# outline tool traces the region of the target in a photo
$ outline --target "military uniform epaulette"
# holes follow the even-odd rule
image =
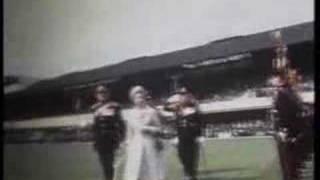
[[[106,106],[106,108],[120,108],[120,104],[116,102],[112,102],[114,101],[106,103],[102,103],[100,102],[95,104],[91,106],[91,110],[94,111],[98,109],[103,106]]]
[[[107,103],[106,104],[107,108],[120,108],[120,107],[119,103],[112,101]]]
[[[99,108],[104,104],[100,102],[97,103],[92,105],[90,109],[93,111],[97,110]]]

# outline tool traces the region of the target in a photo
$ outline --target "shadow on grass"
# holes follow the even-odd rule
[[[206,170],[202,170],[198,172],[199,176],[198,179],[201,180],[258,180],[261,178],[257,176],[237,177],[209,177],[217,173],[233,172],[238,171],[245,171],[248,169],[246,168],[226,168],[224,169]]]
[[[204,176],[202,175],[207,175],[215,173],[229,172],[236,171],[244,171],[247,169],[245,168],[223,168],[225,169],[221,169],[207,170],[202,170],[198,171],[198,174]]]
[[[199,177],[198,180],[258,180],[261,178],[257,176],[250,176],[248,177],[228,177],[230,178],[224,177],[202,177],[204,178]]]

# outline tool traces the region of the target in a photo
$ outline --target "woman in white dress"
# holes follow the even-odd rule
[[[161,124],[160,120],[159,115],[156,109],[149,105],[147,99],[147,91],[141,86],[136,86],[130,89],[129,94],[130,98],[133,103],[133,108],[128,111],[124,118],[127,122],[127,158],[124,175],[124,180],[164,180],[165,176],[164,149],[164,145],[160,137],[161,129]]]

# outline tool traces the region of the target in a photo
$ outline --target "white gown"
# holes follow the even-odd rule
[[[147,107],[143,109],[134,108],[128,111],[124,118],[127,123],[127,158],[124,175],[124,180],[165,180],[165,150],[163,142],[157,137],[152,135],[156,131],[160,129],[161,122],[158,114],[156,110],[150,107]],[[162,149],[157,148],[157,144],[163,147]],[[150,132],[147,134],[143,132]]]

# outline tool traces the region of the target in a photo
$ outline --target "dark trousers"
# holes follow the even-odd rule
[[[100,162],[101,163],[104,174],[105,180],[113,180],[114,174],[114,169],[113,165],[114,161],[115,148],[110,145],[106,144],[102,144],[96,143],[95,146],[95,148],[98,154]]]
[[[299,172],[299,169],[301,169],[304,162],[313,151],[313,140],[312,133],[308,132],[301,132],[304,134],[299,138],[298,138],[296,142],[293,143],[289,142],[285,142],[279,143],[280,147],[280,156],[282,164],[282,166],[284,170],[285,180],[298,180],[300,177],[301,172]],[[308,130],[312,132],[312,129]]]
[[[196,180],[197,171],[199,158],[199,146],[197,142],[196,141],[196,137],[186,138],[182,138],[184,137],[180,138],[179,139],[178,148],[178,152],[179,158],[183,166],[183,168],[185,175],[189,177],[192,180]]]

